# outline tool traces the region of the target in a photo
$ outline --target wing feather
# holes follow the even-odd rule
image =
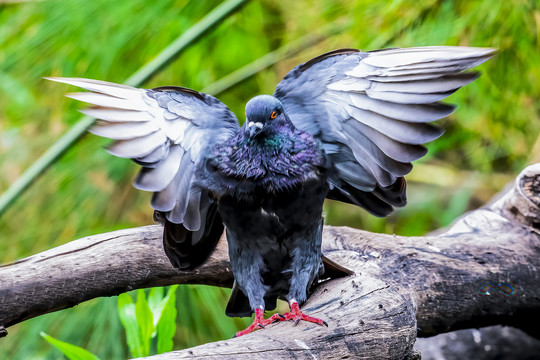
[[[372,128],[358,121],[354,123],[354,127],[374,143],[388,156],[397,161],[407,163],[418,159],[422,157],[427,153],[427,149],[421,145],[417,145],[405,144],[395,140]]]
[[[494,54],[494,49],[490,48],[467,47],[457,46],[428,46],[424,47],[402,48],[389,49],[371,52],[371,56],[367,57],[362,61],[366,64],[379,68],[392,68],[414,64],[425,63],[433,63],[437,62],[445,66],[455,61],[459,62],[468,59],[476,59],[485,61]],[[436,68],[436,63],[432,65]]]
[[[172,210],[168,219],[175,223],[184,223],[186,212],[187,206],[189,202],[193,176],[195,171],[195,167],[189,156],[184,155],[182,159],[179,173],[182,174],[178,183],[177,193],[186,194],[183,196],[177,197],[175,206]]]
[[[383,92],[389,91],[411,93],[438,93],[452,91],[468,84],[478,78],[478,73],[470,73],[468,74],[458,74],[458,75],[442,77],[434,79],[429,79],[413,81],[389,82],[382,82],[372,81],[368,90]]]
[[[444,132],[430,123],[449,115],[455,107],[439,102],[478,77],[478,73],[465,71],[484,62],[494,54],[494,49],[465,47],[436,46],[402,49],[391,49],[368,52],[347,49],[334,51],[311,60],[288,73],[276,88],[275,96],[281,100],[289,117],[297,127],[319,138],[323,149],[330,160],[330,181],[332,188],[329,198],[350,202],[364,207],[375,215],[384,216],[395,206],[402,206],[406,202],[403,176],[412,169],[410,162],[424,156],[427,150],[422,145],[439,137]]]
[[[111,122],[136,122],[140,121],[144,122],[154,120],[154,118],[151,113],[140,111],[121,110],[109,108],[90,108],[88,109],[84,109],[78,110],[82,113],[91,117]]]
[[[106,148],[108,152],[118,157],[129,158],[134,158],[146,156],[162,145],[167,139],[166,135],[159,131],[156,131],[145,136],[132,139],[116,141]]]
[[[426,104],[435,103],[449,96],[455,92],[454,90],[447,92],[425,94],[400,92],[395,92],[385,91],[383,92],[370,90],[366,90],[366,94],[371,98],[380,100],[393,102],[399,104]]]
[[[152,168],[158,165],[161,161],[163,159],[168,155],[170,148],[167,143],[162,145],[149,154],[144,156],[141,156],[133,158],[133,161],[137,163],[145,168]]]
[[[167,185],[171,183],[172,180],[177,173],[179,169],[184,152],[183,148],[176,146],[171,148],[167,156],[155,166],[150,168],[144,167],[139,173],[133,185],[138,189],[147,191],[158,192],[164,190]]]
[[[137,96],[131,99],[127,99],[117,98],[113,96],[108,95],[99,93],[85,92],[81,92],[79,93],[71,93],[66,95],[67,97],[94,105],[102,107],[113,107],[119,109],[123,109],[133,111],[144,111],[146,107],[142,100],[142,93],[136,93]]]
[[[409,163],[399,162],[386,154],[362,132],[362,128],[357,126],[358,122],[354,120],[348,120],[343,125],[344,130],[349,138],[349,143],[354,145],[352,149],[357,161],[361,154],[355,154],[355,148],[358,147],[381,167],[381,168],[398,176],[402,176],[409,173],[413,166]]]
[[[141,122],[138,121],[134,122],[116,122],[98,121],[93,127],[89,129],[90,132],[96,135],[109,138],[115,140],[127,140],[145,136],[160,130],[154,122],[147,121]]]
[[[100,119],[91,129],[94,134],[115,140],[107,149],[113,155],[132,159],[143,167],[135,180],[134,186],[140,189],[154,192],[151,203],[160,222],[167,224],[163,242],[174,265],[180,268],[190,268],[207,258],[207,254],[191,254],[190,251],[212,251],[219,236],[218,232],[223,227],[213,221],[216,206],[211,206],[209,196],[197,182],[197,170],[202,164],[202,160],[207,149],[233,135],[239,127],[236,117],[222,102],[212,96],[184,88],[170,86],[147,90],[95,80],[79,78],[47,78],[52,80],[84,88],[91,92],[75,93],[67,96],[96,106],[81,112]],[[204,245],[185,244],[180,246],[174,241],[198,241],[205,237]],[[175,255],[173,251],[185,251],[185,253]],[[201,226],[211,226],[212,229],[201,229]],[[209,248],[202,249],[203,245]]]
[[[358,108],[374,112],[393,119],[409,122],[429,122],[437,120],[446,116],[453,112],[455,107],[450,105],[438,103],[432,104],[403,104],[375,99],[370,98],[369,95],[365,94],[354,93],[350,95],[352,105]]]
[[[177,204],[178,191],[180,183],[182,179],[182,174],[179,170],[173,178],[173,180],[162,190],[158,192],[154,192],[152,196],[151,203],[152,207],[157,211],[164,212],[162,213],[167,214],[167,220],[176,223],[172,218],[171,214],[170,214]]]
[[[45,79],[70,85],[76,86],[94,92],[105,94],[119,98],[126,99],[131,99],[142,90],[125,85],[107,82],[98,80],[82,78],[72,78],[50,77],[45,77]]]
[[[370,172],[366,172],[365,168],[356,162],[352,161],[345,162],[336,163],[336,167],[340,172],[342,179],[357,189],[364,191],[374,191],[374,185],[375,180],[373,176]]]
[[[385,116],[378,113],[353,107],[351,109],[351,113],[355,120],[369,126],[395,140],[407,144],[412,144],[414,145],[423,144],[436,139],[442,135],[443,130],[433,125],[424,123],[400,121]]]

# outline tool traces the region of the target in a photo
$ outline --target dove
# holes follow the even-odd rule
[[[272,323],[284,320],[303,321],[326,325],[326,321],[304,314],[300,308],[325,273],[352,273],[324,257],[321,251],[323,221],[322,210],[325,198],[356,205],[381,218],[406,204],[406,184],[404,176],[412,170],[411,162],[424,156],[428,150],[422,145],[441,136],[443,131],[431,123],[452,113],[455,107],[440,101],[479,77],[477,72],[467,71],[493,56],[496,50],[488,48],[433,46],[429,47],[399,48],[363,52],[355,49],[340,49],[321,55],[294,68],[279,83],[273,95],[258,95],[247,102],[245,122],[241,127],[237,118],[222,102],[213,96],[182,87],[171,86],[143,89],[83,78],[47,78],[89,90],[67,96],[94,105],[81,112],[99,119],[90,132],[114,140],[107,150],[115,156],[131,159],[142,167],[134,182],[136,188],[154,193],[151,201],[155,219],[164,225],[163,249],[173,265],[181,271],[194,269],[205,261],[212,252],[225,229],[227,237],[230,260],[235,281],[226,312],[230,316],[255,316],[252,325],[235,335],[242,336]],[[289,302],[290,312],[264,317],[264,310],[275,310],[277,298]]]

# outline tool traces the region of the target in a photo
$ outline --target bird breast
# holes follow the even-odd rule
[[[324,167],[324,156],[314,139],[306,134],[291,134],[296,136],[281,137],[278,141],[274,139],[256,142],[233,138],[226,142],[215,146],[212,156],[207,159],[207,163],[205,167],[204,186],[216,193],[218,197],[228,194],[237,197],[250,196],[253,192],[262,190],[271,193],[277,193],[295,188],[303,183],[313,180],[326,181],[326,175]]]
[[[225,195],[218,200],[218,209],[224,223],[228,230],[238,235],[239,240],[247,242],[268,240],[273,243],[284,241],[298,231],[302,232],[306,227],[319,222],[322,215],[322,205],[328,191],[327,183],[318,179],[313,179],[296,186],[291,189],[268,193],[263,188],[250,193],[249,197],[241,197]]]

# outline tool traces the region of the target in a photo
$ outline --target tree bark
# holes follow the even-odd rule
[[[273,357],[283,359],[371,359],[378,358],[393,359],[414,358],[413,345],[417,336],[430,336],[460,329],[500,324],[516,327],[538,338],[540,312],[540,163],[527,168],[518,176],[514,185],[506,194],[485,207],[466,214],[440,235],[413,237],[379,234],[343,227],[324,227],[323,253],[331,259],[355,271],[355,276],[333,280],[321,284],[303,307],[308,314],[325,319],[329,324],[329,328],[301,322],[298,326],[288,323],[278,323],[246,336],[151,357],[155,359],[199,358],[210,359],[252,359]],[[156,225],[107,233],[83,238],[16,262],[0,267],[0,325],[4,328],[38,315],[63,309],[99,296],[110,296],[138,288],[182,283],[230,286],[233,279],[227,254],[226,240],[222,238],[216,250],[205,264],[193,271],[181,272],[172,267],[162,250],[161,227]]]

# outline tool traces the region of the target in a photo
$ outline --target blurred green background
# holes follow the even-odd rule
[[[480,67],[482,77],[448,99],[459,106],[454,114],[438,123],[446,129],[446,135],[429,145],[429,154],[418,162],[409,177],[409,205],[386,219],[378,219],[355,207],[329,202],[325,206],[327,224],[359,227],[372,231],[412,235],[420,235],[448,224],[459,215],[486,202],[529,163],[540,161],[540,101],[540,3],[536,0],[437,1],[433,0],[356,1],[330,0],[303,1],[270,0],[250,2],[191,47],[150,81],[145,87],[175,84],[196,89],[202,89],[237,69],[291,42],[298,52],[281,60],[219,96],[243,121],[243,105],[254,95],[272,92],[280,78],[296,65],[329,50],[345,47],[365,49],[430,45],[463,45],[496,47],[500,52],[496,57]],[[0,1],[0,193],[5,191],[17,177],[80,118],[80,104],[62,96],[73,88],[43,80],[42,76],[75,76],[122,82],[218,5],[220,1],[172,1],[45,0],[41,1]],[[87,235],[153,223],[149,195],[130,186],[138,167],[129,161],[115,158],[101,149],[108,142],[94,136],[85,136],[23,194],[0,219],[0,263],[7,263]],[[104,298],[88,302],[71,309],[33,319],[8,329],[8,337],[0,340],[0,359],[56,359],[62,356],[38,336],[40,331],[88,349],[104,359],[122,359],[128,357],[123,332],[116,312],[116,298]],[[228,290],[199,286],[181,286],[178,291],[179,318],[175,349],[230,337],[251,320],[228,319],[224,314]],[[313,36],[310,46],[294,41],[306,36]]]

